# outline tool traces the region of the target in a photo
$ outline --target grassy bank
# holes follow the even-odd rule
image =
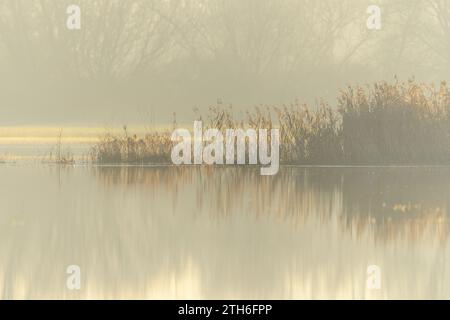
[[[392,164],[443,165],[450,164],[450,89],[444,82],[438,87],[409,82],[391,84],[383,82],[364,87],[360,86],[347,87],[339,93],[337,105],[332,106],[324,102],[314,106],[296,103],[289,105],[255,108],[247,112],[244,120],[237,120],[233,115],[233,109],[220,106],[211,107],[207,115],[198,115],[204,122],[206,127],[223,129],[228,128],[262,128],[269,129],[276,127],[280,129],[280,161],[285,164],[336,165],[388,165]],[[170,155],[173,144],[170,139],[170,131],[153,132],[141,137],[129,135],[125,126],[123,135],[106,135],[91,151],[92,161],[100,163],[171,163]]]

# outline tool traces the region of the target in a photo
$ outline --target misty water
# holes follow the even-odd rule
[[[384,168],[366,167],[326,168],[282,167],[276,176],[259,176],[259,168],[219,167],[102,167],[87,165],[64,166],[37,164],[6,163],[0,166],[0,298],[160,298],[191,299],[240,298],[244,299],[345,298],[383,299],[388,298],[450,298],[449,234],[450,168]],[[66,286],[66,267],[77,264],[81,269],[81,290],[69,290]],[[381,269],[382,285],[380,290],[369,290],[366,285],[368,265],[378,265]]]

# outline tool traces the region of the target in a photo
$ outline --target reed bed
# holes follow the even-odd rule
[[[339,92],[337,105],[331,106],[323,101],[311,106],[297,102],[287,105],[264,107],[257,107],[247,112],[244,119],[239,120],[234,115],[232,108],[219,105],[211,107],[206,115],[197,115],[198,120],[203,120],[205,128],[217,128],[223,131],[227,128],[280,129],[280,162],[284,164],[321,165],[450,165],[450,89],[444,81],[437,87],[411,81],[393,83],[381,82],[366,86],[349,86]],[[91,156],[93,161],[101,163],[171,163],[170,154],[174,143],[170,139],[171,132],[152,132],[143,137],[129,136],[125,126],[123,136],[108,135],[92,148]]]
[[[124,132],[123,136],[115,136],[111,134],[105,135],[100,142],[95,145],[91,150],[91,158],[94,162],[103,163],[108,163],[155,164],[169,163],[171,160],[170,154],[171,154],[172,143],[169,132],[155,132],[149,133],[140,138],[136,135],[129,135],[126,126],[124,126]]]

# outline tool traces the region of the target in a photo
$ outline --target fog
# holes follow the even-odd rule
[[[257,105],[277,105],[299,101],[314,104],[320,97],[333,104],[339,89],[349,84],[364,84],[383,80],[392,82],[412,78],[422,81],[438,83],[447,78],[450,70],[450,1],[430,0],[392,0],[386,1],[340,0],[78,0],[0,0],[0,125],[89,125],[153,123],[161,124],[171,122],[175,114],[177,121],[191,121],[195,109],[203,110],[218,103],[232,106],[238,114]],[[370,30],[367,26],[367,7],[373,3],[381,8],[381,30]],[[72,30],[67,27],[67,7],[73,3],[80,7],[81,29]]]

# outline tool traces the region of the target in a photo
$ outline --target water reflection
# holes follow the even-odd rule
[[[0,298],[9,298],[316,298],[450,298],[450,280],[446,265],[448,251],[449,215],[447,210],[450,170],[445,168],[284,168],[275,176],[259,176],[259,168],[137,167],[84,167],[24,166],[2,165],[0,172]],[[66,289],[66,267],[72,264],[80,265],[82,272],[82,288],[78,292]],[[380,265],[382,272],[382,290],[371,291],[366,288],[366,267],[371,264]]]

